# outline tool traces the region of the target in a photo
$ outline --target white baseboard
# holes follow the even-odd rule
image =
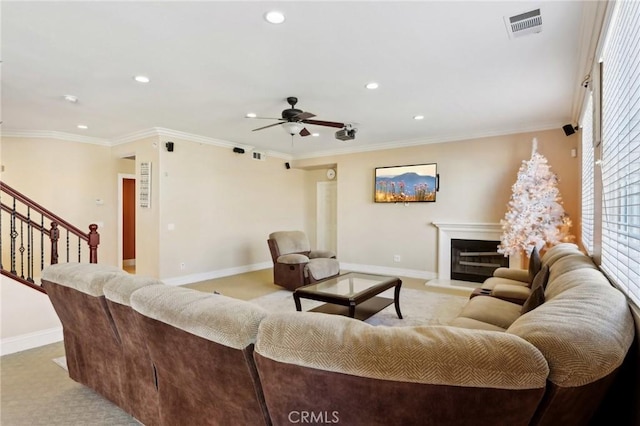
[[[166,285],[177,286],[188,284],[234,275],[273,267],[273,263],[270,261],[255,264],[206,272],[182,276],[161,279]]]
[[[3,339],[0,343],[0,356],[6,355],[30,349],[58,342],[63,340],[63,335],[62,326],[49,329],[43,330],[18,336],[11,337]]]
[[[430,280],[437,277],[437,273],[429,271],[387,267],[373,265],[369,265],[346,263],[341,262],[340,265],[341,270],[383,275],[400,276],[411,278]]]

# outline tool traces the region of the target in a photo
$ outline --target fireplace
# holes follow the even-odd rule
[[[437,279],[441,282],[445,283],[451,281],[456,282],[459,280],[453,280],[451,276],[451,239],[458,239],[494,241],[499,241],[502,234],[502,226],[498,223],[473,223],[431,222],[437,229],[438,240],[437,241]],[[514,268],[521,268],[521,257],[518,255],[513,255],[508,258],[509,267]]]
[[[451,279],[476,282],[482,282],[493,275],[494,270],[500,267],[508,267],[509,263],[508,258],[496,251],[500,241],[461,239],[451,239]]]

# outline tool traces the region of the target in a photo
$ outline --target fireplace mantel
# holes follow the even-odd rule
[[[449,280],[451,275],[451,239],[486,240],[494,240],[499,241],[503,232],[501,223],[463,223],[441,222],[431,222],[438,230],[438,280]],[[520,256],[509,256],[509,264],[511,268],[519,268],[521,264]]]

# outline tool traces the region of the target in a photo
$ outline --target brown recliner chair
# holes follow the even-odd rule
[[[267,240],[274,266],[274,283],[292,291],[299,287],[327,279],[339,275],[340,271],[339,262],[336,258],[336,254],[330,251],[322,250],[311,250],[309,241],[305,233],[301,231],[278,231],[270,234]]]

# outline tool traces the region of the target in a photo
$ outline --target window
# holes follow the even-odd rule
[[[602,102],[601,109],[602,131],[602,231],[601,266],[610,277],[636,304],[640,306],[640,2],[616,2],[614,14],[608,29],[607,43],[602,56]]]
[[[581,121],[582,133],[582,139],[581,143],[582,155],[582,212],[581,223],[582,233],[581,237],[583,245],[589,254],[593,254],[594,250],[593,242],[594,240],[594,150],[593,125],[593,98],[591,93],[589,93],[585,110]]]

